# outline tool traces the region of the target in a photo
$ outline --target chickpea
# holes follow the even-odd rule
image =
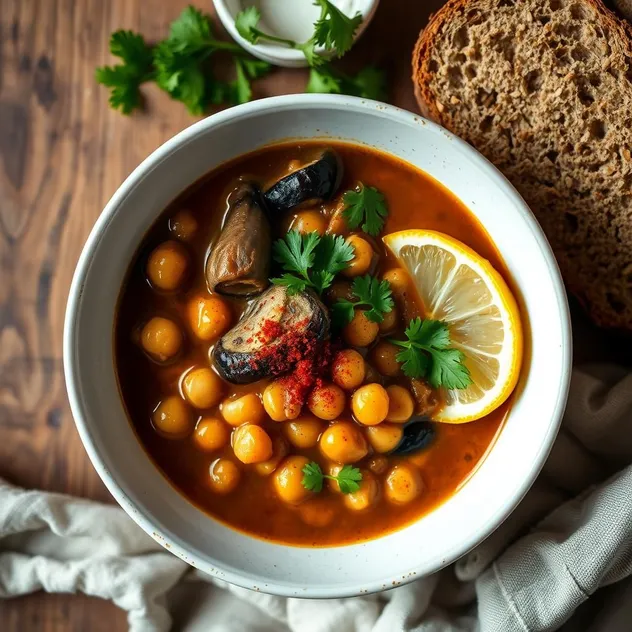
[[[389,405],[389,397],[387,392],[380,384],[368,384],[361,387],[354,392],[352,399],[352,408],[355,418],[361,423],[368,426],[376,425],[382,422],[387,416]]]
[[[163,291],[174,291],[182,284],[189,267],[189,257],[184,247],[177,241],[169,240],[155,248],[149,257],[146,270],[148,278],[152,286]]]
[[[375,451],[379,453],[388,453],[395,449],[401,441],[403,434],[403,427],[399,425],[384,423],[379,425],[368,427],[365,431],[369,442]]]
[[[357,462],[366,456],[368,449],[366,440],[362,432],[358,426],[351,422],[340,422],[329,426],[321,436],[319,441],[320,449],[327,458],[338,463],[345,464]]]
[[[385,456],[377,455],[372,457],[368,463],[369,470],[375,474],[379,475],[383,474],[386,470],[388,466],[388,460]]]
[[[265,411],[258,395],[251,392],[236,398],[227,399],[222,402],[220,409],[222,415],[226,422],[232,426],[237,427],[245,423],[258,425],[262,423],[265,415]]]
[[[205,409],[213,407],[217,405],[221,399],[223,393],[224,385],[220,377],[208,367],[198,367],[186,373],[182,381],[182,390],[185,397],[195,408],[201,409]]]
[[[225,422],[217,418],[202,418],[196,425],[193,437],[196,446],[203,451],[210,452],[218,450],[225,446],[229,442],[230,436],[230,431]]]
[[[356,347],[364,347],[369,345],[374,341],[377,336],[379,331],[379,324],[369,320],[366,316],[364,311],[360,309],[355,309],[353,318],[350,323],[345,326],[342,333],[344,340],[349,344]]]
[[[342,271],[342,275],[348,278],[352,278],[366,274],[369,270],[373,261],[374,253],[372,246],[368,241],[355,234],[348,237],[346,240],[354,249],[354,256],[348,264],[348,267]]]
[[[410,278],[407,272],[402,268],[393,268],[384,273],[383,279],[389,282],[393,296],[401,300],[405,299],[407,294],[410,290],[411,286]]]
[[[232,318],[229,306],[224,300],[216,296],[210,297],[206,297],[200,296],[193,299],[188,304],[187,309],[189,324],[196,337],[204,341],[211,341],[220,338],[230,327]]]
[[[160,433],[168,438],[182,438],[190,434],[193,428],[193,421],[190,409],[184,401],[177,394],[164,398],[154,410],[152,416],[153,425]]]
[[[415,468],[405,464],[399,464],[392,468],[385,478],[385,494],[387,499],[394,504],[405,504],[415,499],[423,489],[423,482],[419,473]]]
[[[323,431],[323,424],[319,419],[309,416],[302,416],[284,425],[285,434],[292,445],[300,449],[304,449],[316,446],[320,435]]]
[[[321,528],[329,525],[333,520],[335,516],[335,510],[331,503],[324,499],[319,499],[315,498],[307,501],[302,504],[299,509],[299,514],[302,520],[310,526]]]
[[[265,410],[270,417],[275,421],[279,422],[289,420],[296,419],[300,413],[302,407],[300,403],[293,400],[284,383],[283,380],[275,380],[266,387],[263,393],[262,399]]]
[[[345,300],[354,301],[354,295],[351,283],[344,281],[337,281],[326,291],[326,298],[329,303],[333,304],[340,300]]]
[[[384,313],[384,317],[382,322],[378,325],[380,333],[388,333],[392,332],[395,328],[398,322],[399,318],[399,309],[394,305],[390,312]]]
[[[197,230],[198,226],[197,220],[189,210],[183,209],[176,213],[169,221],[169,229],[177,238],[183,241],[187,241],[191,239]]]
[[[363,357],[356,351],[352,349],[347,349],[337,353],[334,358],[332,364],[332,378],[334,383],[346,390],[352,390],[361,385],[365,377],[365,363]]]
[[[234,431],[232,445],[235,455],[241,462],[246,464],[259,463],[266,461],[272,457],[273,451],[272,440],[265,430],[261,426],[250,424],[243,424]]]
[[[210,467],[210,481],[211,487],[216,493],[223,494],[227,494],[233,491],[237,486],[241,477],[241,472],[239,468],[234,462],[227,459],[220,458],[213,462]]]
[[[362,470],[362,479],[359,490],[344,495],[344,503],[347,508],[354,511],[363,511],[375,504],[378,498],[378,484],[376,479],[369,471]]]
[[[254,466],[258,474],[262,476],[268,476],[274,472],[283,458],[288,454],[289,448],[287,441],[282,436],[277,436],[272,439],[272,456],[267,460],[259,463]]]
[[[395,345],[387,341],[381,341],[371,350],[371,357],[374,365],[381,374],[388,377],[397,377],[400,373],[400,365],[396,358],[401,349]]]
[[[386,417],[387,421],[398,423],[405,423],[410,419],[414,411],[414,401],[410,392],[404,387],[397,385],[392,385],[386,388],[389,398],[389,404],[388,413]]]
[[[307,403],[310,411],[318,418],[331,421],[335,419],[343,412],[346,403],[344,391],[338,386],[334,384],[325,384],[323,386],[313,389],[309,395]]]
[[[304,234],[312,232],[317,232],[320,236],[324,235],[327,227],[327,220],[318,210],[305,210],[296,214],[290,225],[289,229],[298,231],[300,233]]]
[[[304,487],[302,483],[303,477],[303,468],[310,462],[307,457],[295,455],[287,457],[276,471],[273,480],[276,493],[283,501],[289,504],[298,504],[309,497],[312,493]]]
[[[171,320],[161,317],[153,317],[143,327],[141,333],[141,343],[142,347],[151,357],[160,362],[164,362],[175,356],[181,348],[183,339],[182,334],[178,326]]]

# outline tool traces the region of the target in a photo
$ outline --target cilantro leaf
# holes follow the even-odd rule
[[[346,76],[343,85],[344,92],[358,97],[376,100],[384,100],[386,96],[386,77],[384,71],[372,66],[367,66],[361,70],[354,76]]]
[[[297,48],[297,43],[293,40],[277,37],[266,33],[260,30],[258,26],[261,16],[259,9],[255,6],[250,6],[238,13],[235,20],[235,26],[239,34],[247,41],[252,44],[257,44],[262,39],[288,46],[291,48]]]
[[[286,273],[280,277],[269,280],[275,285],[281,285],[287,287],[287,294],[291,296],[297,293],[304,291],[308,287],[308,282],[293,275],[288,273]]]
[[[322,237],[315,253],[313,265],[317,268],[326,269],[334,275],[348,267],[347,263],[353,259],[354,255],[354,249],[352,245],[346,241],[343,236],[327,234]]]
[[[355,229],[361,225],[363,231],[372,236],[377,236],[382,229],[388,212],[385,200],[383,194],[373,187],[368,187],[361,183],[357,189],[348,191],[343,196],[343,200],[345,207],[343,214],[350,228]]]
[[[350,465],[345,465],[334,478],[337,480],[341,491],[344,494],[352,493],[360,489],[360,483],[362,480],[362,474],[359,469]]]
[[[313,461],[306,464],[302,470],[303,473],[302,484],[307,490],[319,493],[322,489],[324,480],[324,476],[319,464]]]
[[[436,352],[432,354],[432,362],[430,372],[428,378],[429,383],[435,388],[442,386],[452,389],[466,389],[472,382],[469,371],[463,362],[464,360],[464,355],[459,349],[445,349],[440,353]]]
[[[365,312],[367,319],[373,322],[380,323],[384,320],[384,314],[390,312],[394,306],[390,284],[385,280],[381,280],[370,275],[362,277],[358,277],[353,281],[352,291],[357,300],[351,301],[342,298],[332,306],[332,324],[337,330],[348,324],[353,318],[355,308],[361,307],[368,308]]]
[[[252,96],[252,92],[249,80],[241,60],[235,58],[236,79],[232,82],[231,87],[233,94],[233,101],[240,104],[248,102]]]
[[[323,45],[326,50],[335,50],[338,57],[343,56],[351,47],[353,43],[355,34],[363,19],[361,13],[357,12],[351,19],[347,16],[328,0],[315,0],[315,4],[321,6],[321,15],[314,25],[314,33],[313,37],[317,45]]]
[[[261,15],[259,9],[255,6],[250,6],[238,13],[235,20],[235,26],[239,34],[247,41],[252,44],[257,44],[261,33],[257,28]]]
[[[321,68],[311,68],[308,82],[306,88],[306,92],[311,93],[323,93],[342,94],[342,89],[341,80],[335,77],[326,65]]]
[[[403,348],[396,357],[398,362],[402,363],[402,369],[405,375],[414,378],[427,378],[433,388],[459,389],[467,388],[472,382],[470,372],[464,362],[465,356],[460,350],[450,347],[450,341],[448,325],[442,321],[430,320],[422,320],[418,318],[411,321],[405,332],[406,341],[392,340],[393,343]]]
[[[170,48],[175,52],[193,52],[198,51],[207,47],[213,42],[213,37],[210,18],[199,10],[191,6],[187,6],[182,12],[179,17],[171,23],[168,40]]]
[[[95,76],[97,82],[107,87],[111,88],[109,100],[110,106],[115,109],[119,109],[123,114],[129,114],[135,109],[140,107],[142,103],[142,97],[139,89],[141,84],[151,79],[153,70],[152,63],[152,50],[145,42],[142,36],[126,30],[118,30],[111,35],[109,47],[112,54],[120,59],[125,63],[117,65],[100,67],[96,69]]]
[[[307,272],[314,264],[314,260],[315,256],[314,251],[320,240],[320,236],[314,232],[305,234],[292,230],[287,233],[284,239],[277,240],[273,245],[273,256],[275,260],[282,264],[284,270],[297,273],[305,278],[308,278]]]
[[[324,479],[328,479],[337,481],[341,492],[345,495],[359,490],[362,479],[362,474],[359,469],[350,465],[343,466],[336,476],[323,474],[321,467],[318,463],[311,461],[305,465],[302,471],[303,475],[302,484],[308,490],[318,493],[322,491]]]
[[[353,258],[354,248],[341,236],[326,235],[322,237],[315,232],[302,234],[297,231],[291,231],[286,234],[284,239],[277,240],[273,245],[273,259],[280,263],[286,274],[279,278],[271,279],[272,283],[288,287],[288,292],[292,294],[310,287],[320,294],[332,284],[336,274],[346,268],[348,262]]]
[[[256,79],[264,76],[270,72],[272,68],[272,64],[263,60],[245,57],[239,60],[243,65],[245,71],[250,79]]]

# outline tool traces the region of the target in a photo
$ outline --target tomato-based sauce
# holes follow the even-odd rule
[[[131,266],[120,297],[116,327],[115,355],[121,393],[131,422],[144,449],[167,479],[188,499],[212,517],[248,534],[289,544],[309,546],[342,545],[375,538],[408,525],[451,497],[472,473],[492,445],[511,404],[506,403],[482,419],[464,424],[434,423],[435,437],[427,448],[409,456],[378,455],[369,445],[368,454],[353,465],[367,472],[371,466],[377,494],[362,512],[350,508],[343,494],[332,490],[328,480],[320,493],[311,493],[299,503],[284,502],[273,483],[275,466],[265,473],[256,464],[245,464],[236,459],[229,436],[237,427],[224,421],[220,402],[252,392],[260,400],[270,378],[247,384],[230,384],[213,375],[217,397],[210,396],[211,406],[200,409],[185,403],[189,426],[171,436],[157,428],[151,418],[160,402],[170,397],[183,400],[183,376],[193,367],[211,368],[210,353],[218,338],[210,334],[202,339],[191,330],[191,301],[211,297],[204,272],[210,245],[216,241],[227,210],[227,199],[241,177],[257,182],[263,190],[314,155],[324,143],[295,141],[262,149],[216,169],[173,202],[148,232]],[[326,142],[340,156],[345,172],[337,194],[331,201],[302,207],[271,219],[272,238],[283,237],[295,215],[308,210],[329,221],[342,192],[354,189],[359,181],[380,190],[388,205],[388,217],[379,238],[365,237],[375,251],[377,263],[371,273],[380,276],[399,265],[381,242],[382,235],[405,229],[430,229],[446,233],[470,246],[506,277],[505,267],[485,230],[459,200],[430,176],[400,160],[370,148],[338,142]],[[341,420],[355,424],[351,410],[351,391],[345,392],[344,411],[333,420],[314,419],[304,403],[314,386],[330,383],[331,356],[350,346],[333,336],[324,346],[294,359],[272,349],[264,360],[281,372],[284,362],[290,373],[280,378],[296,405],[304,407],[300,418],[310,416],[309,432],[319,432]],[[178,290],[159,291],[148,281],[147,268],[151,253],[164,242],[178,241],[173,219],[184,209],[189,230],[186,239],[171,249],[186,259],[186,274],[183,281],[177,275]],[[157,316],[175,324],[182,337],[173,343],[178,350],[165,361],[156,361],[143,348],[143,325]],[[397,464],[406,464],[419,473],[421,490],[416,497],[403,505],[391,502],[382,494],[386,472]],[[286,421],[278,422],[266,415],[258,424],[276,445],[284,443],[287,456],[300,455],[327,468],[329,464],[318,444],[303,448],[287,441]],[[209,484],[211,465],[221,458],[237,465],[238,481],[230,491],[219,493]],[[209,418],[221,430],[218,449],[201,449],[191,428]],[[222,306],[233,327],[252,300],[221,296]],[[397,384],[410,389],[409,379],[402,375],[384,376],[372,369],[372,375],[385,386]],[[378,342],[397,335],[380,333],[378,339],[359,351],[371,365],[372,350]],[[264,323],[264,332],[272,339],[280,335],[276,322]],[[308,347],[298,332],[295,348]],[[411,309],[423,317],[423,307],[415,303]],[[406,323],[402,320],[395,329],[400,335]],[[322,406],[327,408],[326,398],[335,396],[324,392]],[[273,262],[270,276],[280,276]],[[171,337],[164,348],[169,357]],[[209,517],[208,530],[215,528]],[[369,431],[358,423],[361,433]]]

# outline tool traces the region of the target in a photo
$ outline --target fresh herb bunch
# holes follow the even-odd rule
[[[324,479],[329,479],[337,482],[342,493],[347,494],[355,492],[359,490],[362,479],[362,474],[358,468],[347,465],[343,466],[336,476],[328,475],[323,473],[319,464],[313,461],[305,465],[302,471],[303,473],[302,484],[306,489],[317,493],[322,491]]]
[[[380,323],[384,320],[384,315],[392,310],[394,305],[389,281],[379,279],[370,275],[354,278],[352,286],[352,291],[357,300],[351,301],[344,299],[338,300],[332,307],[332,324],[337,329],[341,329],[353,319],[355,307],[367,308],[365,312],[367,319],[373,322]]]
[[[174,99],[183,103],[192,114],[201,115],[212,105],[243,103],[252,98],[251,81],[266,74],[272,68],[269,63],[253,58],[235,43],[218,40],[213,33],[210,17],[189,5],[171,25],[168,37],[153,47],[148,46],[142,36],[131,31],[120,30],[113,33],[110,40],[110,52],[122,60],[122,64],[97,68],[95,77],[97,82],[111,88],[110,105],[124,114],[129,114],[143,104],[139,88],[143,82],[153,81]],[[217,78],[212,70],[212,57],[219,52],[224,52],[232,56],[235,67],[235,80],[226,82]]]
[[[343,195],[343,201],[345,205],[343,215],[349,227],[354,230],[361,226],[362,230],[369,235],[376,236],[380,233],[384,225],[388,210],[384,195],[374,187],[368,187],[360,183],[356,189],[348,191]]]
[[[320,15],[315,23],[312,37],[301,43],[291,40],[270,35],[260,30],[258,26],[261,16],[259,9],[254,6],[246,8],[236,16],[235,25],[237,30],[244,39],[253,44],[265,40],[300,50],[304,55],[310,67],[310,74],[305,92],[316,93],[348,94],[371,99],[383,99],[385,94],[385,77],[383,71],[368,65],[354,76],[342,72],[336,69],[315,51],[317,46],[323,46],[326,51],[331,51],[338,57],[342,57],[352,46],[355,34],[362,21],[362,17],[359,12],[351,18],[347,16],[328,0],[315,0],[314,4],[321,9]]]
[[[450,337],[448,325],[442,321],[417,318],[410,322],[405,331],[406,341],[390,340],[395,344],[403,348],[396,356],[398,362],[402,363],[402,370],[406,376],[413,378],[426,378],[433,388],[460,389],[466,389],[472,382],[470,373],[464,362],[464,355],[460,350],[450,347]]]
[[[321,237],[317,232],[302,234],[297,231],[289,231],[284,238],[277,240],[273,245],[273,257],[282,267],[285,272],[281,277],[270,279],[273,284],[286,286],[289,295],[311,288],[320,294],[332,284],[336,274],[345,269],[348,263],[354,257],[354,248],[341,236],[326,235]]]

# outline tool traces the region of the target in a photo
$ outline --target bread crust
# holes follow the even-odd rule
[[[477,9],[490,12],[491,0],[449,0],[433,17],[420,34],[415,46],[412,59],[412,76],[415,96],[421,113],[452,131],[456,131],[450,108],[441,103],[433,89],[433,80],[437,74],[437,68],[431,68],[432,50],[441,43],[447,27],[455,20],[467,21],[466,13]],[[566,253],[554,247],[567,287],[576,296],[594,321],[601,326],[632,331],[632,292],[626,294],[624,310],[598,297],[594,287],[590,287],[574,267]],[[599,0],[574,0],[591,12],[590,19],[599,21],[611,34],[609,41],[615,49],[623,55],[632,58],[632,25],[620,19]],[[544,214],[560,211],[544,208],[521,191],[540,219]],[[515,184],[516,170],[505,174]],[[488,153],[487,157],[503,169],[494,156]],[[476,143],[465,134],[460,134],[476,147]],[[632,268],[632,241],[629,245],[631,263],[628,267]],[[554,235],[548,233],[549,239],[555,243]],[[604,272],[600,281],[607,284]],[[593,206],[598,209],[600,205],[596,201]],[[632,286],[632,276],[628,285]],[[621,280],[618,289],[624,284]],[[522,0],[515,0],[516,5]],[[473,108],[478,106],[471,102]],[[632,129],[630,142],[632,146]],[[602,213],[608,212],[603,208]]]

